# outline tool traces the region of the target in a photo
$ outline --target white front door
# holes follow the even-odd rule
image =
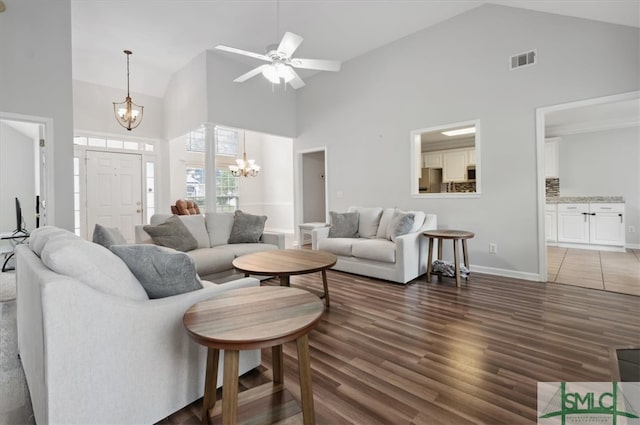
[[[142,223],[142,180],[141,155],[131,154],[91,151],[87,151],[86,183],[87,215],[87,238],[91,240],[96,222],[106,227],[117,227],[128,242],[134,242],[134,226]]]

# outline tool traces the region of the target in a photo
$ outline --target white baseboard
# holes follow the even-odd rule
[[[634,244],[628,243],[624,246],[628,249],[640,249],[640,244]]]
[[[471,273],[475,272],[506,277],[526,280],[533,281],[547,281],[541,278],[539,274],[505,269],[490,267],[479,266],[471,264],[470,267]]]

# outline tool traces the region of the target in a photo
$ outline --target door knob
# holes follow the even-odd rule
[[[136,209],[136,213],[140,213],[142,210],[140,209]]]

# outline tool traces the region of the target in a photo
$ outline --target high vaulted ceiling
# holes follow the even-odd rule
[[[296,53],[298,57],[346,61],[486,3],[498,4],[631,26],[640,27],[640,4],[638,0],[506,0],[501,1],[457,0],[255,0],[72,0],[72,31],[73,79],[126,90],[126,57],[122,50],[131,50],[131,91],[163,97],[170,77],[200,53],[221,43],[262,54],[268,44],[278,43],[285,30],[304,36],[304,41]]]

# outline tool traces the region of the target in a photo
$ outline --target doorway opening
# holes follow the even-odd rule
[[[326,223],[328,217],[327,204],[328,206],[327,195],[327,154],[326,147],[318,149],[314,149],[298,152],[298,175],[296,180],[299,182],[298,211],[298,225],[305,223]],[[301,246],[305,244],[304,235],[298,231],[296,245]]]
[[[536,109],[536,133],[537,155],[539,275],[541,281],[575,280],[575,273],[560,280],[561,265],[574,266],[573,257],[581,261],[583,257],[597,255],[609,257],[610,250],[626,251],[631,260],[636,260],[633,249],[640,248],[638,234],[633,231],[638,225],[636,212],[640,206],[637,167],[637,159],[640,148],[640,91],[620,94],[540,108]],[[615,199],[622,198],[625,211],[606,222],[617,224],[616,241],[610,245],[620,245],[620,249],[610,249],[597,232],[602,230],[590,212],[594,205],[605,206],[610,209],[618,204],[589,204],[591,198]],[[591,287],[608,290],[607,285],[619,283],[608,279],[605,262],[599,261],[603,265],[592,275],[602,277],[598,283],[594,281]],[[577,205],[588,206],[588,214],[578,216],[574,219],[567,203],[553,204],[554,197],[557,202],[574,201],[561,197],[575,197]],[[636,279],[640,283],[638,277],[620,272],[619,259],[615,259],[618,266],[612,269],[617,279]],[[583,249],[573,249],[578,242],[583,245],[578,248],[590,248],[596,250],[590,252]],[[581,230],[580,238],[574,237],[577,230]],[[624,251],[610,256],[625,256]]]

